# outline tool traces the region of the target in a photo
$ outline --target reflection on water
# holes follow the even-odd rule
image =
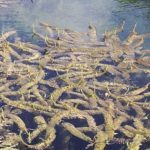
[[[32,24],[37,24],[38,22],[45,21],[49,23],[52,23],[58,26],[67,27],[71,28],[84,31],[89,23],[94,23],[97,27],[101,27],[101,31],[102,31],[109,26],[111,26],[115,23],[110,21],[112,17],[112,11],[114,11],[116,7],[117,3],[115,1],[111,0],[107,1],[103,0],[97,1],[98,0],[93,0],[91,4],[91,0],[86,0],[86,4],[85,1],[77,0],[76,1],[70,0],[50,0],[52,1],[46,0],[34,0],[32,4],[30,0],[25,1],[25,0],[21,4],[17,4],[17,5],[10,8],[9,7],[10,11],[6,10],[0,10],[4,12],[3,13],[0,17],[0,18],[3,22],[3,26],[5,26],[5,29],[10,27],[9,23],[11,22],[14,24],[12,25],[11,26],[15,26],[19,27],[24,28],[28,31]],[[7,20],[8,23],[4,22]]]
[[[40,22],[44,21],[49,23],[54,24],[60,27],[68,27],[77,30],[81,31],[85,31],[88,24],[92,23],[97,26],[98,31],[102,33],[104,30],[109,29],[117,25],[124,20],[127,22],[125,35],[131,28],[136,22],[138,31],[143,32],[150,31],[149,22],[150,13],[149,9],[150,5],[150,2],[146,0],[141,2],[140,0],[91,0],[86,0],[86,2],[82,0],[37,0],[16,0],[16,4],[11,5],[6,8],[0,8],[0,21],[1,19],[0,27],[1,33],[9,29],[15,28],[22,33],[23,32],[31,32],[31,26]],[[20,1],[20,3],[17,2]]]
[[[77,1],[71,0],[32,0],[34,1],[28,0],[18,0],[17,3],[0,9],[0,30],[2,33],[8,30],[17,29],[18,33],[23,37],[26,38],[25,35],[30,36],[31,28],[33,24],[37,25],[40,22],[47,22],[55,25],[61,27],[67,27],[77,30],[81,31],[85,31],[89,23],[95,24],[97,28],[100,33],[104,32],[104,30],[109,29],[119,24],[124,20],[126,21],[124,36],[128,34],[132,27],[136,22],[137,26],[137,30],[141,33],[150,32],[149,22],[150,14],[149,1],[143,1],[141,2],[137,0],[106,0],[86,0],[86,4],[84,0],[75,0]]]

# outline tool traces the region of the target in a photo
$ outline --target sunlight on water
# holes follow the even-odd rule
[[[107,1],[103,0],[97,1],[98,0],[93,0],[91,4],[91,0],[84,1],[78,0],[74,1],[70,0],[50,0],[52,1],[46,0],[36,0],[36,1],[32,3],[28,0],[29,1],[22,1],[22,4],[17,5],[16,7],[10,8],[11,10],[10,15],[9,12],[5,12],[8,16],[8,17],[12,16],[12,13],[13,13],[14,18],[11,17],[10,21],[14,21],[14,20],[22,24],[23,22],[25,27],[33,25],[31,24],[36,24],[39,22],[45,21],[51,24],[54,24],[59,26],[72,28],[75,29],[84,31],[89,23],[92,23],[96,25],[96,26],[100,26],[103,30],[109,26],[113,24],[113,22],[110,24],[111,17],[113,9],[114,11],[117,3],[112,0]]]
[[[71,150],[80,149],[87,146],[93,146],[97,150],[106,148],[114,150],[126,148],[138,150],[140,146],[147,147],[149,140],[149,115],[150,107],[149,103],[150,93],[150,72],[149,55],[150,39],[145,42],[144,48],[141,48],[145,38],[150,36],[150,25],[150,2],[147,0],[139,1],[141,0],[0,0],[0,32],[1,36],[0,43],[1,48],[0,55],[0,75],[1,79],[0,88],[0,103],[1,107],[0,112],[0,133],[5,134],[0,136],[0,150],[2,141],[1,140],[9,142],[6,138],[5,132],[2,130],[7,124],[7,129],[11,128],[10,131],[16,132],[17,138],[16,139],[31,149],[45,149],[52,145],[55,150],[71,148]],[[43,24],[43,28],[39,26],[39,22],[45,22],[56,27],[49,29],[47,25]],[[122,34],[123,26],[114,30],[112,29],[121,24],[125,20],[124,32]],[[106,30],[112,30],[103,36],[103,41],[100,41],[100,36]],[[137,34],[132,29],[135,24],[137,25],[136,31],[143,34]],[[33,24],[37,29],[31,37]],[[69,28],[73,30],[62,30],[59,28]],[[92,25],[88,28],[89,23],[95,25],[96,29]],[[77,30],[85,33],[73,32]],[[13,123],[8,123],[10,119]],[[8,34],[13,35],[11,38]],[[10,30],[18,30],[16,32]],[[15,138],[11,141],[15,142]],[[12,136],[9,136],[10,141]],[[9,127],[6,122],[10,125]]]
[[[27,36],[31,32],[33,24],[37,26],[39,22],[46,22],[55,25],[59,27],[65,27],[80,31],[86,31],[87,27],[90,23],[94,24],[97,27],[98,33],[102,33],[106,30],[108,30],[126,20],[125,31],[123,36],[127,36],[127,35],[135,23],[137,24],[137,30],[141,33],[150,32],[149,22],[150,18],[148,4],[144,5],[143,6],[144,2],[137,1],[131,2],[127,0],[87,0],[75,0],[77,1],[72,0],[12,0],[13,4],[11,4],[6,7],[0,9],[0,30],[2,33],[8,30],[13,29],[17,29],[20,34],[26,33]]]

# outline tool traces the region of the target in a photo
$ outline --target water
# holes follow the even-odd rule
[[[108,30],[116,26],[126,20],[125,30],[122,37],[126,37],[129,32],[136,23],[137,25],[137,31],[141,33],[150,32],[150,25],[149,27],[150,19],[150,1],[148,0],[106,0],[76,0],[77,1],[71,0],[12,0],[13,3],[4,8],[2,6],[0,9],[0,29],[1,33],[12,29],[16,29],[21,36],[25,39],[29,39],[32,29],[33,24],[37,27],[39,22],[46,22],[55,25],[59,27],[64,27],[69,28],[80,31],[86,31],[89,23],[93,24],[97,27],[98,33],[102,34],[106,30]],[[148,42],[146,44],[148,47]]]
[[[1,34],[9,30],[17,30],[18,34],[22,39],[26,41],[31,41],[32,27],[34,24],[38,29],[38,22],[46,22],[50,24],[55,25],[59,27],[68,28],[80,31],[86,31],[89,23],[94,24],[97,28],[99,34],[102,34],[105,30],[109,30],[116,26],[124,21],[126,22],[125,26],[125,30],[122,34],[122,38],[126,37],[135,24],[137,24],[137,32],[142,33],[150,32],[150,0],[32,0],[34,1],[28,0],[16,0],[16,2],[6,7],[0,7],[0,32]],[[145,47],[150,48],[150,43],[149,45],[150,40],[146,40]],[[81,145],[85,143],[80,143]],[[76,143],[80,142],[77,141]],[[115,147],[112,148],[116,149]]]

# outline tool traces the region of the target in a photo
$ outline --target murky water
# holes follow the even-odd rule
[[[60,27],[65,27],[73,29],[80,31],[86,31],[87,27],[89,23],[96,25],[98,32],[102,33],[106,30],[110,29],[125,20],[126,22],[125,28],[125,32],[123,34],[123,38],[127,35],[135,23],[137,24],[137,30],[141,33],[150,32],[150,25],[149,27],[150,19],[150,0],[142,0],[144,1],[136,0],[91,0],[61,0],[12,0],[13,4],[8,4],[7,7],[5,6],[0,7],[0,31],[3,32],[12,29],[16,29],[20,35],[24,35],[23,37],[29,36],[32,30],[32,25],[38,26],[38,22],[47,22],[50,24],[56,25]]]

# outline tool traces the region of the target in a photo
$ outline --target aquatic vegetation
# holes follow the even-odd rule
[[[0,131],[1,135],[0,139],[1,147],[11,149],[21,149],[20,147],[27,149],[55,149],[58,138],[64,137],[61,140],[62,148],[70,149],[72,139],[76,138],[86,143],[85,148],[89,149],[102,150],[111,144],[123,144],[127,149],[134,150],[138,150],[143,143],[150,142],[150,120],[149,116],[150,110],[150,84],[149,86],[150,77],[149,58],[150,50],[143,50],[141,46],[144,42],[144,39],[150,37],[150,33],[138,34],[134,28],[126,39],[122,41],[118,34],[124,30],[124,23],[120,26],[110,31],[105,32],[101,42],[97,35],[96,29],[93,25],[89,25],[87,33],[82,33],[66,29],[60,29],[54,26],[49,25],[45,23],[40,23],[41,27],[46,31],[46,35],[42,35],[41,33],[37,33],[35,28],[33,28],[33,37],[41,41],[42,46],[32,43],[27,43],[20,41],[10,42],[7,38],[14,35],[16,31],[7,32],[0,36],[0,101],[2,106],[0,113]],[[144,78],[144,82],[139,84],[136,80]],[[59,134],[60,129],[64,135]],[[30,124],[26,117],[30,118]]]

